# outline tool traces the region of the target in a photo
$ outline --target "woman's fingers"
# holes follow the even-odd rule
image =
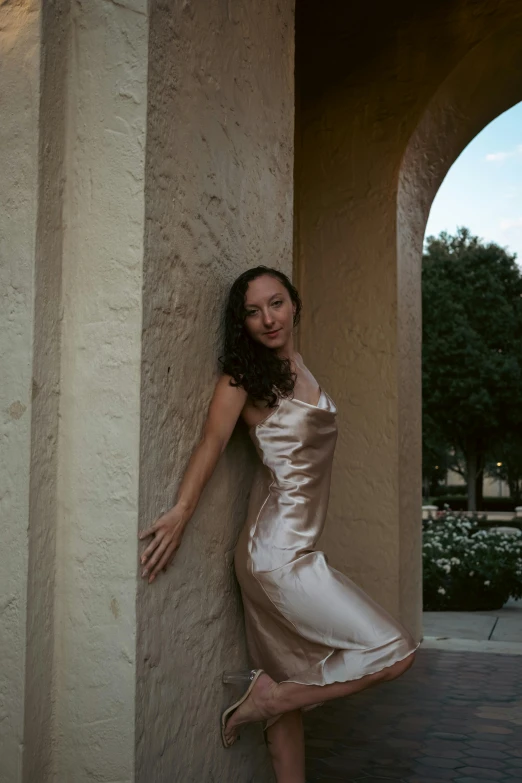
[[[176,546],[175,541],[170,541],[158,548],[151,561],[149,568],[150,572],[149,583],[154,580],[158,573],[163,569],[165,564],[168,560]]]
[[[158,573],[163,570],[166,570],[168,563],[172,559],[173,553],[172,547],[174,546],[174,552],[176,548],[176,544],[171,544],[166,550],[154,569],[149,579],[149,583],[153,581]]]
[[[146,565],[148,559],[156,549],[162,541],[164,535],[157,532],[153,540],[152,540],[144,551],[140,559],[142,564]]]
[[[149,528],[138,535],[141,540],[152,535],[152,539],[140,557],[140,561],[143,567],[141,577],[147,577],[150,584],[161,570],[165,570],[172,561],[175,553],[180,543],[182,529],[181,522],[175,514],[164,514]]]
[[[155,533],[158,529],[158,522],[157,522],[147,529],[139,533],[139,539],[141,540]]]
[[[162,569],[164,573],[165,572],[166,572],[172,563],[174,559],[175,554],[177,550],[177,546],[170,555]]]
[[[149,574],[151,578],[153,574],[156,575],[156,565],[166,550],[168,546],[168,542],[163,542],[156,550],[147,564],[146,568],[143,573],[146,575]],[[152,580],[149,578],[149,582]]]

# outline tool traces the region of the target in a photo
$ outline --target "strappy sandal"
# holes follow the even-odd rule
[[[221,735],[223,746],[228,749],[235,741],[228,743],[225,737],[225,730],[228,719],[236,709],[238,709],[249,696],[260,675],[264,673],[264,669],[254,669],[254,670],[238,672],[224,672],[222,680],[224,684],[248,684],[247,689],[241,698],[222,712],[221,717]]]

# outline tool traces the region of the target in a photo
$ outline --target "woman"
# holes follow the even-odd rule
[[[394,679],[411,666],[417,646],[407,631],[348,578],[328,566],[324,554],[314,549],[326,516],[333,453],[336,439],[335,405],[305,366],[293,343],[293,327],[298,323],[301,305],[298,293],[286,276],[277,270],[261,266],[244,272],[232,285],[227,308],[223,373],[215,388],[201,442],[193,452],[182,481],[175,506],[139,537],[154,537],[142,554],[143,574],[150,582],[171,563],[183,532],[240,416],[246,423],[260,459],[250,498],[248,516],[235,551],[235,566],[244,604],[248,649],[254,669],[244,680],[250,684],[241,699],[222,714],[222,740],[227,748],[236,740],[241,724],[265,720],[266,737],[278,783],[304,783],[304,741],[301,710],[341,696],[352,694],[380,681]],[[241,682],[243,676],[226,672],[224,682]]]

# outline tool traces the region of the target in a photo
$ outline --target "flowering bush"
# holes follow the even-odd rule
[[[522,598],[522,535],[515,537],[509,534],[480,529],[477,516],[470,518],[458,512],[452,512],[449,508],[435,519],[424,520],[423,541],[423,587],[424,611],[457,610],[461,611],[499,609],[511,597]]]

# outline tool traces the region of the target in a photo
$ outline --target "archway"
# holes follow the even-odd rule
[[[361,5],[354,9],[335,2],[319,13],[310,1],[297,6],[296,260],[294,273],[303,293],[305,308],[300,345],[315,374],[338,402],[340,433],[333,479],[330,519],[322,544],[337,564],[420,637],[422,601],[421,544],[421,256],[424,231],[431,203],[449,167],[471,139],[496,116],[522,98],[521,9],[513,3],[429,2],[418,8],[407,2],[384,9],[378,18]]]

